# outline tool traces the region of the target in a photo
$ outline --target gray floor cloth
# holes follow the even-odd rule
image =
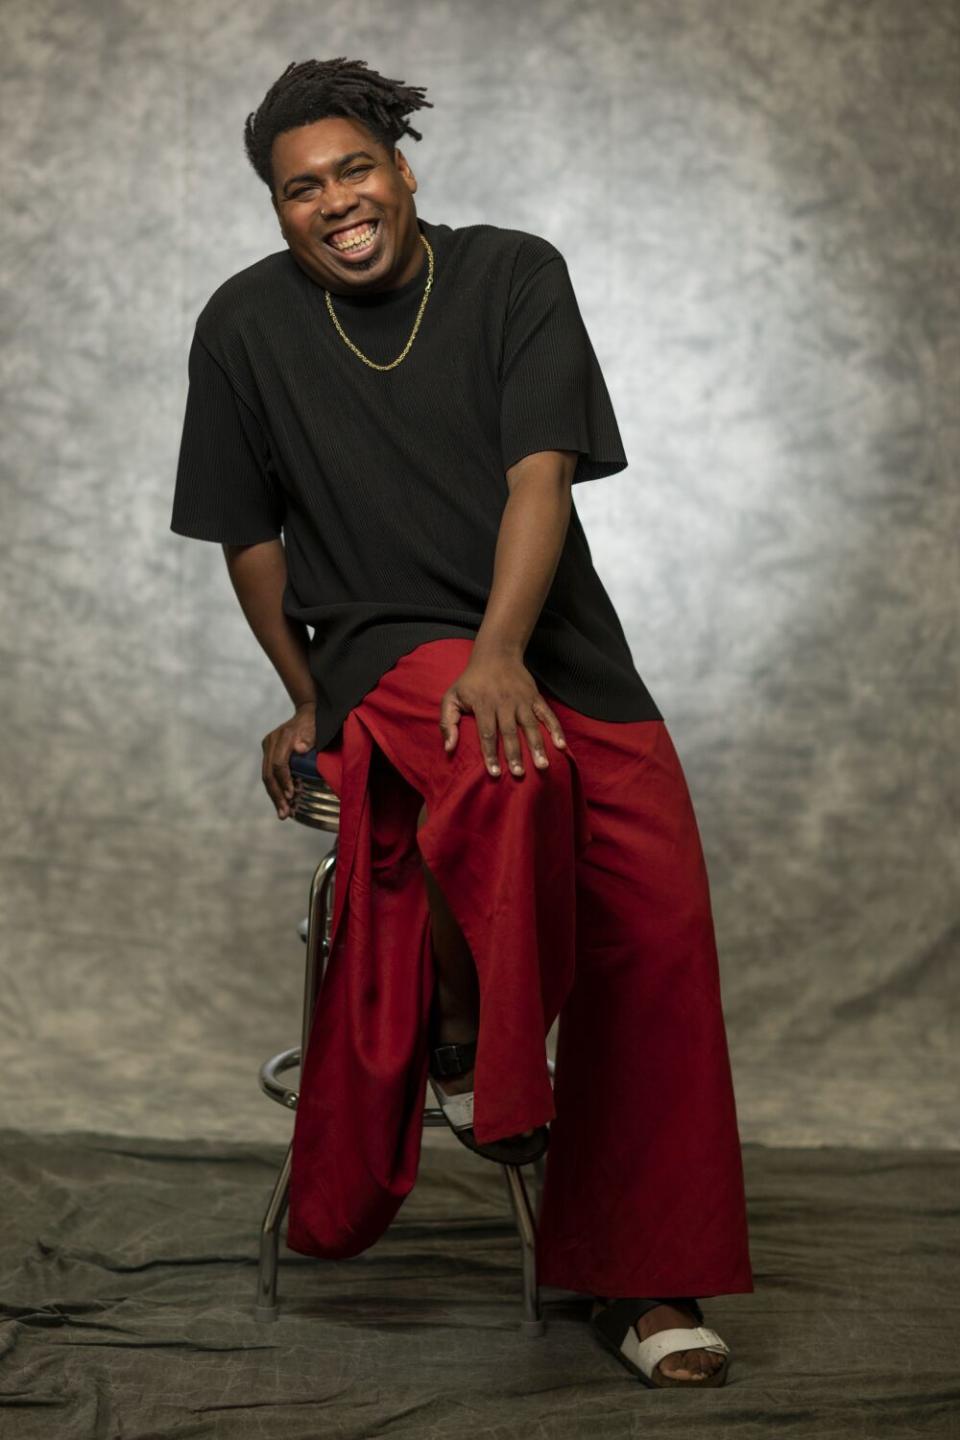
[[[283,1146],[148,1140],[85,1133],[56,1136],[0,1131],[3,1158],[0,1419],[2,1440],[151,1440],[156,1437],[222,1437],[226,1440],[360,1440],[379,1435],[484,1440],[636,1436],[832,1438],[960,1435],[956,1285],[960,1155],[957,1151],[744,1148],[756,1293],[707,1300],[706,1317],[733,1346],[728,1386],[699,1394],[644,1389],[597,1344],[585,1323],[589,1301],[566,1292],[543,1291],[548,1331],[532,1341],[520,1337],[520,1256],[501,1171],[457,1147],[425,1146],[417,1185],[384,1238],[359,1258],[334,1264],[296,1255],[281,1244],[281,1319],[265,1326],[252,1320],[258,1224]]]

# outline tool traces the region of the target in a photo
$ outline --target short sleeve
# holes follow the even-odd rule
[[[556,252],[539,259],[514,285],[508,307],[500,379],[501,448],[505,470],[528,454],[547,449],[579,451],[573,483],[608,476],[627,468],[627,462],[608,390],[578,305],[564,256]]]
[[[285,507],[283,493],[270,469],[269,448],[256,416],[231,385],[228,377],[195,332],[188,359],[189,384],[179,456],[170,529],[183,536],[229,544],[253,544],[280,537]]]

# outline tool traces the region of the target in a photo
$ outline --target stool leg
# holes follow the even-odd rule
[[[311,882],[308,909],[300,1065],[301,1075],[319,987],[326,961],[332,912],[337,842],[318,864]],[[291,1141],[273,1188],[261,1228],[255,1319],[262,1322],[275,1322],[278,1313],[277,1288],[280,1227],[288,1205],[292,1155]]]
[[[521,1333],[529,1339],[544,1334],[545,1324],[541,1311],[536,1272],[535,1222],[523,1176],[519,1166],[503,1165],[503,1170],[521,1243],[524,1317],[520,1324]]]
[[[279,1229],[288,1203],[292,1150],[291,1141],[273,1189],[261,1228],[255,1319],[262,1322],[276,1321],[278,1308],[276,1296],[277,1282]]]
[[[328,956],[333,905],[337,846],[336,840],[330,851],[321,859],[314,872],[309,892],[300,1066],[301,1077],[315,1010],[317,994],[322,981]]]
[[[535,1176],[535,1189],[536,1199],[534,1209],[536,1219],[538,1223],[541,1208],[545,1176],[546,1158],[542,1155],[532,1164]]]

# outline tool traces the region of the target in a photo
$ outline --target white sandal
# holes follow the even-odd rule
[[[728,1357],[731,1350],[717,1332],[703,1324],[703,1314],[696,1299],[683,1298],[659,1299],[624,1298],[598,1302],[602,1308],[591,1314],[591,1326],[598,1339],[633,1374],[651,1388],[684,1387],[709,1388],[724,1385],[730,1361],[726,1357],[722,1364],[699,1380],[675,1378],[659,1369],[659,1362],[669,1354],[692,1349],[702,1349]],[[661,1303],[691,1310],[698,1323],[696,1327],[663,1329],[641,1342],[635,1323],[649,1310]]]
[[[473,1133],[474,1091],[448,1095],[437,1081],[444,1076],[457,1076],[465,1074],[475,1065],[476,1041],[466,1043],[443,1043],[430,1047],[429,1074],[431,1087],[446,1120],[459,1141],[475,1153],[500,1164],[523,1165],[539,1159],[548,1148],[549,1132],[545,1124],[528,1136],[519,1136],[478,1144]]]

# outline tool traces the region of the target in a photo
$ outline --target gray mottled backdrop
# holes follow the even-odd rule
[[[575,500],[642,673],[666,716],[694,793],[711,879],[743,1138],[784,1144],[955,1145],[948,1038],[960,931],[957,878],[958,38],[953,0],[787,0],[483,3],[144,3],[8,0],[3,11],[6,470],[2,491],[3,800],[0,1037],[7,1125],[172,1136],[283,1138],[289,1121],[256,1090],[259,1060],[296,1038],[307,878],[325,839],[276,818],[259,779],[261,737],[289,714],[289,700],[236,605],[219,547],[174,537],[168,528],[192,324],[211,291],[232,273],[283,245],[268,198],[242,152],[242,121],[290,60],[346,55],[426,90],[435,107],[414,117],[425,138],[402,146],[419,178],[418,213],[437,224],[493,223],[542,233],[563,251],[614,400],[631,466],[620,476],[578,488]]]

